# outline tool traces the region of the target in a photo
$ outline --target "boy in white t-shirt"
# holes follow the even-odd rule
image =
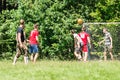
[[[80,37],[79,37],[77,33],[76,34],[74,30],[71,30],[71,32],[74,38],[74,53],[75,57],[79,60],[82,60],[82,58],[80,50],[80,41],[82,44],[82,41]]]

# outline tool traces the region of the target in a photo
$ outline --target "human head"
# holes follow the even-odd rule
[[[24,20],[22,18],[20,21],[20,25],[24,25]]]
[[[72,28],[71,33],[74,34],[75,32],[74,28],[73,30]]]
[[[84,24],[82,27],[82,31],[86,31],[86,26]]]
[[[34,24],[34,28],[37,29],[38,29],[38,24],[36,24],[38,23]]]
[[[106,33],[107,32],[107,28],[103,28],[103,33]]]
[[[22,18],[20,21],[20,26],[24,29],[25,28],[24,21]]]

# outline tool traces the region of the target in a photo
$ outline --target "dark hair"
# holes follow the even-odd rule
[[[75,31],[73,28],[71,31],[72,34],[76,32]]]

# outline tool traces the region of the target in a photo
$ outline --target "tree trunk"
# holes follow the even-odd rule
[[[6,10],[6,0],[3,0],[3,9]]]
[[[2,0],[0,0],[0,14],[2,11]]]

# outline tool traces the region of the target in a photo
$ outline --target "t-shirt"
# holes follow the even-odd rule
[[[105,38],[104,36],[105,41],[105,45],[110,45],[111,43],[110,37],[111,37],[110,33],[108,32],[106,33],[105,34]]]
[[[89,34],[86,32],[81,32],[78,34],[79,36],[82,40],[84,45],[87,45],[88,41],[87,37],[89,37]]]
[[[74,38],[79,38],[80,42],[82,42],[82,41],[78,34],[76,33],[73,34]]]
[[[18,27],[17,30],[17,36],[19,32],[21,35],[21,42],[24,42],[25,38],[23,28],[22,27]],[[18,36],[17,39],[18,41]]]
[[[79,35],[75,33],[73,34],[74,38],[78,36]]]
[[[32,30],[30,34],[30,39],[29,37],[30,43],[31,44],[38,44],[37,40],[36,39],[36,38],[39,34],[38,30]]]

